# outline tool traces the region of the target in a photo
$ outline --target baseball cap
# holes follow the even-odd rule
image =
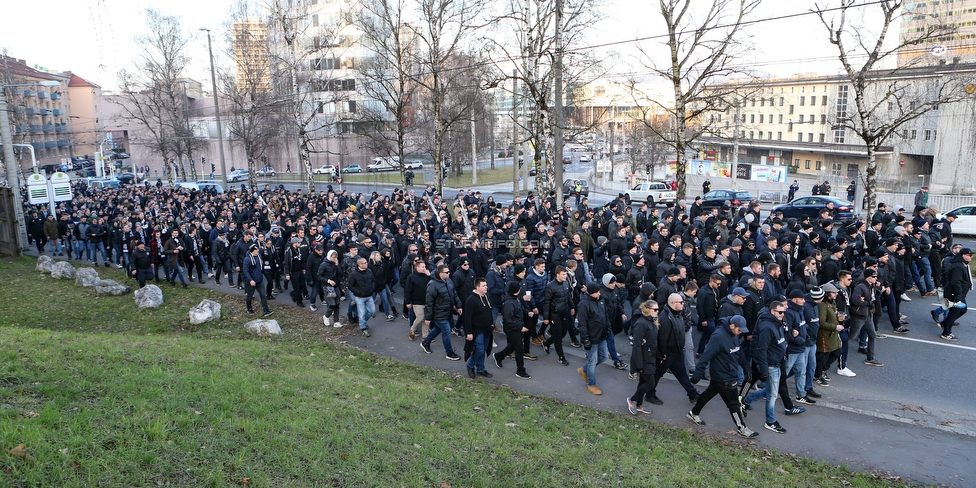
[[[737,287],[732,291],[732,295],[744,297],[748,297],[748,293],[741,287]]]
[[[746,322],[745,318],[740,315],[734,315],[730,320],[730,324],[734,325],[740,329],[740,332],[744,334],[749,333]]]
[[[973,253],[971,249],[967,247],[961,248],[960,255],[966,255],[964,254],[972,255]]]

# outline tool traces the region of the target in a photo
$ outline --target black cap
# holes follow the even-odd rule
[[[835,244],[830,247],[829,251],[831,254],[844,251],[843,250],[843,249],[840,245],[836,244]]]
[[[516,275],[525,272],[526,268],[524,264],[520,263],[516,263],[513,267],[513,274]]]
[[[520,289],[520,284],[514,281],[507,283],[507,287],[506,290],[509,295],[517,295]]]
[[[967,247],[965,247],[961,249],[959,254],[962,255],[972,255],[973,253],[971,249]]]
[[[877,277],[877,272],[873,269],[869,268],[864,270],[863,275],[864,278],[871,277]]]
[[[805,298],[805,293],[797,289],[795,289],[790,292],[788,297],[789,299],[800,298]]]
[[[595,293],[600,291],[600,287],[597,283],[593,282],[591,282],[586,284],[586,290],[587,294],[591,295]]]
[[[680,269],[676,267],[670,267],[668,271],[668,276],[673,276],[680,275]]]

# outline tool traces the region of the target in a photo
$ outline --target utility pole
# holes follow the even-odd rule
[[[227,174],[226,168],[222,134],[222,127],[221,123],[218,96],[215,73],[214,62],[214,58],[212,52],[212,47],[210,30],[206,28],[199,29],[207,32],[208,47],[213,93],[214,111],[217,131],[219,159],[221,172],[225,179]]]
[[[738,160],[739,142],[739,126],[741,115],[741,104],[737,98],[735,104],[736,102],[735,120],[733,136],[733,151],[731,165],[731,180],[733,189],[737,189],[736,172],[736,168]]]
[[[563,170],[563,98],[563,68],[562,64],[563,52],[561,42],[561,35],[563,12],[563,0],[555,0],[555,23],[554,42],[556,50],[554,61],[554,101],[553,108],[554,112],[553,127],[554,140],[553,145],[554,158],[552,162],[554,180],[552,184],[555,188],[557,205],[561,205],[563,198],[562,192]]]
[[[26,250],[29,245],[26,230],[26,225],[20,190],[19,178],[20,174],[19,166],[14,157],[11,131],[4,86],[0,86],[0,141],[3,145],[3,154],[7,184],[13,192],[13,206],[15,225],[17,229],[16,236],[16,245],[19,250]]]
[[[513,181],[513,198],[519,197],[519,168],[518,119],[518,72],[516,68],[513,72],[512,101],[512,135]]]
[[[477,165],[476,142],[476,130],[475,117],[473,107],[471,113],[470,127],[471,135],[472,166],[472,186],[477,185]]]

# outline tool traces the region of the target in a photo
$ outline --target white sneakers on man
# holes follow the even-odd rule
[[[856,375],[853,371],[848,368],[844,367],[845,368],[838,368],[837,370],[837,374],[842,376],[849,377],[855,377]]]

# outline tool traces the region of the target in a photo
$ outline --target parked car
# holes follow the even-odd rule
[[[940,219],[950,212],[956,214],[956,219],[951,225],[953,235],[976,235],[976,205],[966,205],[954,209],[949,212],[937,214]]]
[[[312,170],[313,174],[320,175],[330,175],[334,174],[336,170],[334,166],[330,165],[324,165],[320,167]]]
[[[572,164],[572,158],[568,156],[564,156],[562,159],[562,163],[565,165]]]
[[[358,164],[351,164],[342,169],[343,174],[344,173],[359,173],[363,172],[363,168]]]
[[[812,220],[818,218],[821,210],[826,208],[827,202],[833,202],[833,219],[846,220],[853,218],[853,204],[846,200],[837,197],[827,196],[806,196],[797,198],[791,202],[774,207],[772,212],[782,211],[784,218],[800,218],[807,215]]]
[[[80,178],[90,178],[96,176],[96,172],[94,168],[87,168],[76,171],[76,176]]]
[[[116,175],[116,179],[123,185],[128,185],[136,183],[137,178],[135,174],[131,172],[121,172]]]
[[[589,155],[585,154],[581,154],[583,155],[580,155],[579,160],[580,163],[588,163],[592,161]]]
[[[249,177],[249,171],[246,169],[238,169],[233,171],[227,176],[226,180],[228,183],[232,183],[240,181],[246,181]]]
[[[566,179],[563,184],[562,192],[565,197],[574,196],[577,194],[575,189],[577,181],[581,183],[582,187],[579,193],[581,196],[588,197],[589,193],[588,182],[582,179],[574,179]]]
[[[652,206],[659,203],[676,202],[676,191],[672,190],[670,185],[662,182],[644,182],[637,184],[624,194],[626,203],[629,205],[632,201],[645,202]]]
[[[399,170],[399,158],[395,156],[387,158],[378,157],[373,159],[371,164],[367,165],[367,171],[371,172],[392,171]]]
[[[88,180],[88,187],[94,189],[106,189],[111,188],[118,189],[120,186],[120,182],[115,179],[93,179]]]
[[[256,171],[256,176],[269,176],[273,177],[276,175],[276,171],[272,167],[268,166],[266,166]]]
[[[410,170],[415,170],[420,169],[421,171],[424,167],[423,163],[418,161],[408,161],[405,166],[405,169]]]
[[[533,165],[530,169],[528,174],[530,175],[528,176],[536,176],[537,172],[537,167]]]
[[[710,191],[703,196],[702,208],[720,208],[727,203],[733,206],[737,206],[755,199],[748,191],[728,189],[718,189]]]

